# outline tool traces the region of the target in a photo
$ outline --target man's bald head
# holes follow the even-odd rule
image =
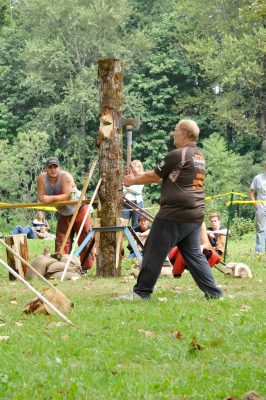
[[[199,136],[200,130],[198,126],[195,121],[187,119],[183,119],[182,121],[181,119],[177,125],[182,133],[185,133],[188,138],[192,141],[197,141]]]

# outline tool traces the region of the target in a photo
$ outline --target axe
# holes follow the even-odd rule
[[[132,118],[128,118],[120,117],[118,121],[118,127],[121,128],[125,127],[127,132],[127,173],[131,172],[130,171],[131,158],[132,148],[132,130],[134,127],[137,131],[138,130],[140,126],[140,117]]]

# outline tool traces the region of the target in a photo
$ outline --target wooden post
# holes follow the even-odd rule
[[[122,245],[123,241],[124,233],[123,231],[118,231],[116,234],[116,275],[120,275],[121,273],[121,261],[122,255],[121,253],[122,249]],[[116,225],[119,226],[123,226],[123,221],[125,220],[121,218],[117,218],[116,221]]]
[[[28,244],[27,239],[27,235],[23,234],[18,234],[16,235],[12,235],[8,236],[5,238],[5,242],[19,254],[24,260],[28,262],[29,261]],[[10,252],[6,249],[7,257],[7,262],[9,266],[19,273],[19,275],[23,278],[25,277],[27,270],[27,265],[23,263],[16,257]],[[13,275],[9,273],[9,277],[10,281],[15,279]]]
[[[102,184],[99,190],[99,196],[101,204],[101,209],[98,216],[101,220],[101,226],[106,227],[116,226],[116,218],[121,214],[122,204],[123,161],[122,156],[122,129],[119,125],[119,120],[122,110],[122,96],[123,74],[121,61],[117,59],[100,59],[99,64],[98,72],[100,87],[100,112],[99,145],[99,161],[100,175],[102,179]],[[100,238],[99,253],[97,259],[97,275],[102,276],[115,276],[120,269],[120,265],[116,267],[116,232],[101,232]]]
[[[100,232],[96,232],[94,236],[95,240],[95,248],[96,256],[98,256],[99,252],[100,235]],[[101,227],[101,219],[99,218],[95,218],[93,225],[94,229],[95,228]]]

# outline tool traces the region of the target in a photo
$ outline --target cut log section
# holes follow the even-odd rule
[[[11,235],[6,237],[5,240],[6,243],[27,262],[29,261],[29,257],[28,246],[27,235],[23,234],[18,234],[16,235]],[[14,269],[18,274],[24,278],[27,272],[27,265],[20,260],[16,257],[7,249],[6,251],[7,257],[7,261],[8,265]],[[9,273],[9,278],[10,280],[14,280],[16,279],[13,275]]]

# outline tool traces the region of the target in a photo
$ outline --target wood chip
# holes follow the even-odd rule
[[[0,341],[8,341],[10,337],[8,336],[0,336]]]

